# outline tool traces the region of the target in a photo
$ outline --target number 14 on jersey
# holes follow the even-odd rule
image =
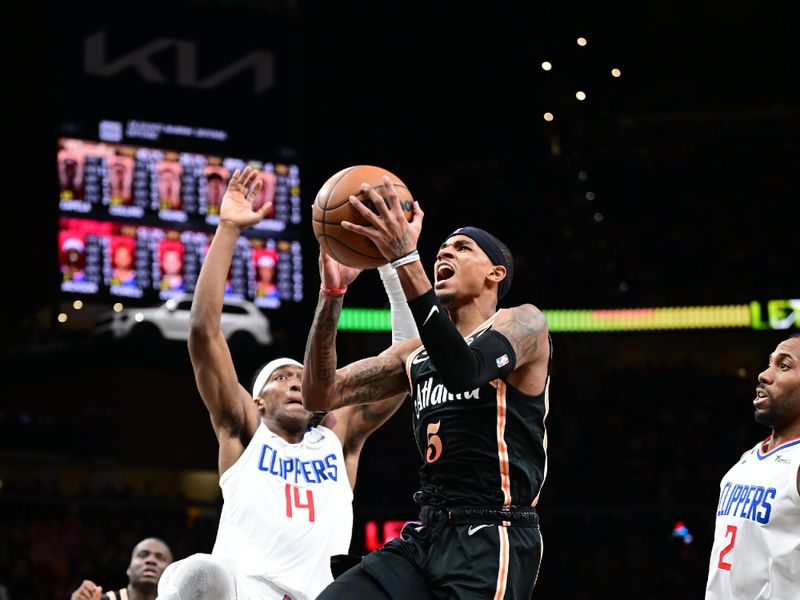
[[[300,494],[301,490],[296,486],[291,485],[287,483],[285,486],[286,510],[286,516],[290,518],[294,518],[295,509],[306,509],[308,512],[308,518],[309,522],[315,522],[315,514],[313,492],[309,489],[305,490],[305,502],[301,501]],[[302,518],[298,514],[297,518]]]

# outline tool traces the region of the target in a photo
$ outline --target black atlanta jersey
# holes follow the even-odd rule
[[[548,410],[549,373],[553,350],[551,342],[547,377],[543,393],[536,396],[525,395],[500,378],[468,391],[454,394],[447,390],[423,346],[416,350],[408,357],[406,365],[412,389],[413,417],[417,444],[424,461],[420,470],[421,489],[414,498],[419,505],[508,507],[512,506],[535,506],[547,471],[545,418]],[[493,322],[499,312],[464,339],[470,344],[491,328]]]

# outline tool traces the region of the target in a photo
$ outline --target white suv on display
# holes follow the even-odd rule
[[[98,336],[111,334],[113,338],[134,337],[161,337],[168,340],[188,341],[190,325],[189,320],[192,298],[192,294],[182,294],[166,301],[163,305],[153,308],[130,308],[115,312],[104,313],[98,319],[93,333]],[[251,302],[234,300],[226,298],[223,305],[221,319],[221,329],[229,343],[256,343],[267,346],[273,342],[268,318]]]

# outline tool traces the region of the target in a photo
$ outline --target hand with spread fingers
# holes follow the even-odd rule
[[[362,184],[362,189],[367,192],[374,208],[374,211],[360,202],[355,196],[350,196],[349,202],[371,225],[360,225],[347,221],[342,221],[341,224],[344,229],[364,235],[372,241],[389,262],[415,251],[420,234],[424,215],[418,202],[414,202],[411,222],[407,221],[399,201],[396,189],[389,177],[383,175],[383,183],[386,194],[385,199],[369,184]]]
[[[256,224],[265,218],[272,206],[272,202],[267,202],[257,210],[253,210],[253,203],[257,199],[259,191],[263,185],[263,180],[258,178],[258,171],[247,165],[243,171],[236,169],[229,182],[220,209],[220,223],[227,223],[243,229]]]

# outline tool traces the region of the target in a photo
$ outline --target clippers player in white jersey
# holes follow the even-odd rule
[[[219,444],[219,473],[224,502],[216,541],[211,554],[196,554],[170,565],[159,582],[160,600],[312,600],[332,580],[331,557],[349,551],[353,517],[352,501],[359,456],[366,438],[395,412],[404,398],[403,393],[368,407],[349,407],[327,413],[317,425],[315,415],[304,408],[301,401],[302,364],[289,358],[277,358],[266,365],[257,376],[251,393],[240,385],[220,323],[226,278],[241,230],[260,221],[272,207],[269,202],[255,211],[252,204],[262,184],[255,171],[248,167],[232,176],[221,206],[219,224],[199,276],[192,307],[189,349],[198,389],[209,413]],[[393,308],[393,326],[406,326],[405,337],[417,335],[410,313],[396,310],[404,295],[392,270],[381,271]],[[358,275],[359,269],[340,268],[338,288],[327,293],[343,294],[347,284]]]
[[[770,357],[768,367],[759,375],[754,404],[756,421],[771,428],[771,435],[744,454],[722,479],[705,600],[795,600],[800,597],[800,333],[780,342]]]
[[[486,231],[473,227],[458,228],[442,244],[437,255],[433,287],[415,250],[424,215],[416,202],[411,222],[407,222],[390,179],[383,178],[385,200],[366,183],[376,215],[353,196],[349,200],[370,225],[366,227],[343,221],[342,227],[369,237],[396,269],[421,338],[392,345],[380,355],[336,369],[335,335],[341,301],[322,293],[307,347],[303,377],[303,402],[311,410],[327,410],[378,401],[400,393],[411,393],[416,440],[423,460],[419,472],[421,487],[414,499],[420,506],[421,525],[406,525],[400,537],[364,557],[361,563],[340,576],[320,595],[319,600],[393,598],[530,599],[535,584],[543,551],[536,508],[547,471],[545,420],[547,414],[551,348],[546,322],[540,310],[529,304],[498,310],[497,305],[510,286],[514,262],[507,247]],[[336,286],[330,257],[321,253],[323,286]]]

